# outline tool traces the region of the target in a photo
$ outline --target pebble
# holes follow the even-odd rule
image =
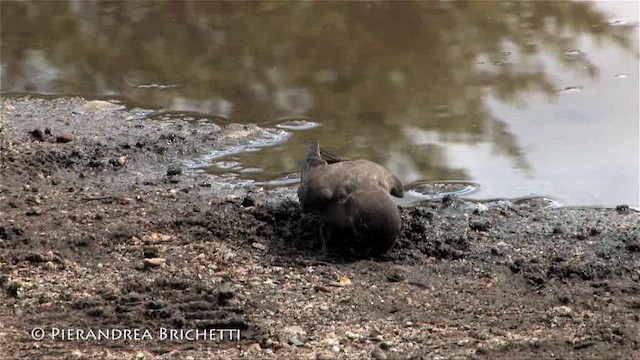
[[[121,167],[122,167],[126,164],[127,158],[126,156],[119,156],[117,160],[117,164]]]
[[[159,267],[165,264],[167,259],[163,258],[146,258],[142,260],[143,266],[143,267],[148,268],[155,267]]]
[[[352,340],[354,340],[360,338],[360,335],[353,332],[347,330],[345,333],[344,333],[346,337]]]
[[[56,137],[56,142],[59,143],[66,143],[70,142],[74,140],[74,135],[70,133],[66,132]]]
[[[109,111],[124,109],[124,106],[112,103],[107,101],[95,100],[93,101],[89,101],[84,104],[80,107],[82,111],[83,110],[87,110],[94,111],[98,110]]]
[[[572,316],[573,310],[568,306],[557,306],[553,308],[552,307],[552,312],[556,314],[557,316],[570,317]]]
[[[144,235],[143,234],[142,241],[150,243],[161,242],[166,242],[171,241],[172,237],[171,235],[152,232],[153,233],[148,233]]]
[[[319,360],[336,360],[337,358],[333,353],[327,352],[322,352],[324,353],[317,354],[316,359]]]
[[[292,337],[288,339],[288,343],[297,347],[303,346],[305,344],[296,337]]]
[[[258,351],[262,350],[261,349],[261,347],[259,343],[251,343],[247,348],[247,352]]]
[[[53,261],[55,257],[54,253],[52,251],[48,251],[43,255],[43,259],[45,259],[47,261]]]
[[[636,238],[629,238],[625,243],[626,249],[631,252],[640,252],[640,240]]]
[[[476,231],[483,232],[487,232],[491,227],[491,223],[488,221],[474,221],[469,224],[469,225],[471,229]]]
[[[282,332],[293,335],[305,335],[306,333],[306,331],[301,327],[296,325],[294,326],[288,326],[282,329]]]
[[[331,351],[335,353],[339,353],[340,351],[340,347],[336,345],[334,345],[331,347]]]
[[[262,250],[264,250],[263,251],[267,249],[267,246],[264,244],[258,242],[254,242],[253,244],[252,242],[252,246],[257,249]]]
[[[42,215],[42,210],[39,208],[30,208],[26,213],[27,216],[38,216]]]
[[[167,176],[176,176],[182,174],[182,170],[179,166],[175,165],[169,165],[167,171]]]
[[[352,283],[350,279],[346,276],[342,276],[339,281],[339,286],[342,287],[350,286]]]
[[[383,360],[387,359],[387,356],[385,352],[381,349],[377,347],[376,347],[371,351],[371,355],[372,359]]]
[[[31,136],[35,139],[39,141],[43,141],[44,140],[44,136],[43,132],[39,129],[35,129],[35,130],[29,132]]]
[[[323,344],[335,346],[339,345],[339,340],[335,334],[333,333],[328,333],[324,339],[322,341]]]

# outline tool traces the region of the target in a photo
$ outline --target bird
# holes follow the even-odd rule
[[[297,192],[303,211],[317,214],[322,222],[320,233],[323,254],[327,254],[327,244],[332,234],[338,231],[352,235],[359,252],[371,255],[380,255],[392,249],[402,228],[402,223],[399,209],[392,196],[403,197],[403,186],[400,180],[381,165],[369,160],[351,160],[338,157],[321,149],[318,141],[314,140],[309,145],[301,172],[301,180]]]

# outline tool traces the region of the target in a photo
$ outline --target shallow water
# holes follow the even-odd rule
[[[334,152],[350,158],[367,158],[384,164],[413,190],[408,195],[420,197],[419,186],[425,182],[450,184],[452,180],[479,185],[461,195],[477,200],[547,197],[572,206],[629,204],[640,206],[640,161],[638,97],[638,2],[438,2],[216,2],[1,1],[0,84],[2,93],[74,94],[89,97],[115,97],[127,103],[160,111],[152,113],[150,121],[179,118],[220,123],[251,122],[284,130],[288,135],[260,144],[191,160],[190,164],[205,171],[273,185],[292,185],[307,143],[314,138]]]

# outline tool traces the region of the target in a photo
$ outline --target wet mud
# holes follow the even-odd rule
[[[0,324],[0,351],[6,358],[141,359],[259,358],[302,359],[512,359],[516,358],[633,359],[640,354],[640,215],[627,207],[612,209],[581,209],[549,208],[535,202],[489,207],[475,206],[453,196],[402,209],[403,230],[393,251],[378,258],[353,258],[334,240],[327,255],[321,254],[317,219],[302,212],[293,187],[263,188],[254,184],[238,187],[221,177],[192,170],[187,164],[206,154],[284,135],[282,129],[266,129],[250,125],[146,119],[151,111],[74,98],[2,97],[0,112]],[[160,330],[240,330],[240,340],[160,338]],[[131,329],[149,330],[151,338],[91,339],[86,330]],[[84,329],[81,339],[51,338],[52,329]],[[48,334],[39,342],[32,337],[33,328],[41,328]]]

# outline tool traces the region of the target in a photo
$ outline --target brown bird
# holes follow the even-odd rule
[[[366,160],[351,160],[339,158],[329,153],[320,150],[319,141],[313,141],[309,146],[301,174],[301,181],[298,191],[298,198],[304,210],[318,214],[323,224],[320,233],[322,248],[325,253],[328,240],[334,230],[346,231],[352,234],[357,244],[366,253],[374,255],[382,254],[392,248],[401,229],[401,219],[398,207],[390,196],[403,197],[403,186],[399,180],[379,164]]]

